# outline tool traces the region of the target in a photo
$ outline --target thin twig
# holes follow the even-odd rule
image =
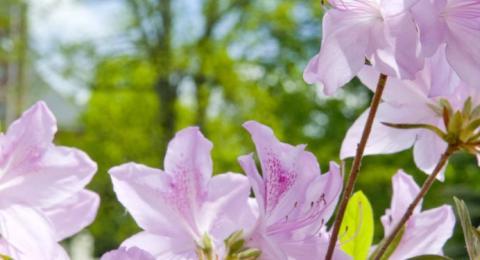
[[[383,74],[380,74],[377,85],[376,90],[371,102],[370,109],[366,123],[364,127],[360,143],[358,144],[356,154],[350,172],[348,181],[345,187],[335,220],[329,243],[328,250],[325,259],[330,260],[332,259],[335,246],[337,242],[339,230],[344,216],[347,204],[352,194],[357,178],[360,169],[361,163],[366,145],[372,129],[372,127],[381,99],[387,80],[387,76]]]
[[[449,158],[454,152],[458,150],[457,146],[453,145],[449,145],[446,150],[442,155],[434,170],[430,176],[426,179],[419,193],[412,202],[409,206],[404,214],[400,220],[396,225],[393,231],[380,243],[378,251],[375,252],[373,256],[375,260],[379,260],[381,258],[400,231],[404,226],[407,222],[422,199],[427,193],[436,179],[438,175],[446,164]]]

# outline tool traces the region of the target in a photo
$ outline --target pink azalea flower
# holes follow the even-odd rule
[[[20,119],[12,123],[5,134],[0,136],[0,165],[2,172],[0,179],[0,195],[2,199],[0,205],[0,254],[11,256],[15,259],[68,259],[67,255],[57,242],[76,233],[92,222],[97,210],[99,202],[98,195],[83,189],[91,179],[96,170],[96,164],[84,153],[76,149],[53,145],[54,135],[57,129],[55,118],[43,102],[39,102],[23,114]]]
[[[447,240],[452,236],[455,223],[455,216],[451,207],[447,205],[424,211],[421,211],[421,202],[415,209],[414,213],[410,219],[406,224],[401,240],[397,247],[389,259],[396,260],[408,259],[416,256],[430,254],[443,255],[442,249]],[[419,186],[415,182],[411,176],[400,170],[392,177],[393,195],[390,208],[386,210],[385,214],[381,219],[386,236],[394,229],[395,225],[401,218],[408,207],[420,190]]]
[[[108,252],[101,257],[101,260],[153,260],[155,259],[152,255],[145,251],[136,247],[132,247],[128,249],[124,247],[119,248],[119,249]]]
[[[417,0],[329,0],[333,8],[327,11],[323,19],[323,27],[322,46],[319,53],[310,61],[304,72],[304,78],[307,83],[319,83],[324,85],[324,92],[328,95],[333,94],[337,89],[350,81],[362,68],[366,57],[376,70],[387,75],[405,79],[413,79],[416,72],[423,68],[423,59],[419,49],[417,28],[409,11],[409,9]]]
[[[208,235],[213,245],[213,251],[221,258],[225,252],[223,241],[234,232],[241,230],[248,230],[249,225],[253,225],[254,217],[248,205],[249,186],[247,178],[243,175],[230,173],[217,175],[212,178],[212,161],[210,155],[212,144],[200,132],[196,126],[179,131],[169,144],[165,159],[165,171],[147,167],[142,165],[131,163],[112,168],[110,172],[115,192],[120,202],[126,207],[143,231],[126,240],[122,245],[127,248],[135,246],[148,252],[158,259],[197,259],[196,248],[205,246],[202,242],[202,237]]]
[[[325,224],[332,215],[342,188],[343,180],[338,166],[334,163],[330,163],[330,172],[322,175],[314,154],[304,151],[305,145],[293,146],[279,142],[270,128],[253,121],[249,121],[243,125],[250,133],[255,144],[260,162],[263,176],[259,174],[252,154],[241,156],[239,161],[249,179],[256,198],[259,216],[255,228],[251,234],[248,244],[262,251],[261,259],[323,259],[328,244],[328,237],[324,235]],[[334,259],[340,259],[349,258],[338,249]]]
[[[387,154],[399,152],[414,146],[414,157],[416,165],[422,170],[428,174],[432,172],[448,144],[432,132],[424,129],[413,129],[409,130],[392,128],[382,124],[382,122],[392,123],[413,124],[417,123],[434,125],[443,130],[445,129],[441,112],[440,99],[447,99],[455,110],[461,110],[467,98],[472,97],[474,105],[480,104],[480,97],[475,89],[469,87],[462,83],[456,74],[451,68],[447,62],[443,51],[440,49],[434,56],[426,60],[425,68],[418,73],[415,80],[401,80],[392,78],[388,80],[383,99],[373,126],[371,135],[364,154]],[[354,156],[368,113],[368,109],[359,117],[348,131],[343,142],[340,155],[342,159]],[[367,66],[359,73],[359,77],[364,84],[371,89],[375,89],[377,73],[371,68]],[[443,180],[444,174],[439,174],[439,179]]]
[[[428,56],[433,55],[440,45],[446,43],[446,54],[448,61],[456,72],[465,82],[474,87],[480,87],[480,43],[480,4],[480,0],[421,0],[411,9],[420,31],[420,37],[424,54]]]

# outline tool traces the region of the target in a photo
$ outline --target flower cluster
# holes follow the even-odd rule
[[[329,234],[326,224],[332,215],[341,191],[343,179],[337,164],[330,163],[330,171],[321,175],[319,166],[312,153],[305,151],[305,145],[294,146],[278,141],[270,128],[253,121],[244,124],[255,144],[262,174],[258,171],[253,154],[240,156],[239,161],[248,178],[240,174],[228,173],[211,176],[212,164],[209,153],[213,145],[195,127],[181,130],[170,143],[166,154],[164,171],[130,163],[113,168],[110,172],[116,193],[121,203],[127,208],[143,231],[126,240],[120,249],[108,253],[102,259],[107,260],[114,256],[121,256],[126,259],[321,259],[325,257]],[[418,207],[416,216],[411,219],[400,243],[392,257],[397,259],[430,253],[439,253],[447,239],[451,236],[455,221],[449,205],[421,213]],[[415,195],[419,188],[410,176],[400,171],[393,179],[394,194],[391,207],[382,219],[387,234],[396,218],[400,216],[411,197]],[[335,248],[334,259],[352,259],[339,245]],[[250,188],[256,199],[249,198]]]
[[[448,63],[464,82],[477,88],[480,81],[480,45],[476,44],[480,39],[480,2],[476,0],[330,0],[331,9],[326,12],[323,21],[322,49],[310,62],[304,72],[304,79],[309,83],[318,83],[323,85],[326,94],[333,94],[335,90],[344,85],[362,70],[366,63],[380,73],[403,80],[415,80],[417,73],[424,68],[424,59],[433,56],[438,50],[447,56]]]
[[[251,135],[257,149],[257,153],[263,174],[259,175],[253,154],[241,156],[239,161],[247,176],[233,173],[218,174],[212,177],[212,162],[210,156],[212,145],[197,128],[188,128],[180,131],[170,143],[166,154],[164,171],[130,163],[113,168],[110,172],[115,191],[119,200],[130,212],[143,231],[126,240],[121,246],[127,248],[141,248],[158,259],[197,259],[199,254],[204,255],[206,259],[253,259],[259,255],[263,259],[294,259],[321,258],[325,252],[327,234],[325,226],[332,214],[342,188],[342,177],[336,163],[331,163],[329,172],[321,175],[319,166],[313,154],[304,150],[305,146],[293,146],[279,142],[269,128],[251,120],[244,125]],[[250,189],[254,189],[255,199],[249,197]],[[337,254],[339,259],[347,257],[339,250]]]
[[[261,167],[260,175],[253,153],[239,157],[238,161],[246,174],[226,173],[212,176],[211,144],[195,126],[179,131],[169,145],[165,159],[165,171],[130,163],[110,169],[110,174],[118,199],[129,211],[143,231],[126,240],[119,249],[106,253],[102,259],[303,259],[319,259],[324,258],[329,237],[329,231],[326,224],[332,215],[342,189],[343,179],[338,165],[331,161],[329,172],[322,174],[313,154],[305,150],[305,145],[293,146],[279,141],[271,129],[257,122],[249,121],[243,125],[251,135]],[[55,146],[51,143],[56,129],[54,117],[43,102],[39,102],[9,127],[7,132],[1,139],[3,174],[1,181],[2,205],[0,211],[2,236],[0,254],[16,259],[69,259],[58,242],[82,229],[94,219],[99,201],[98,196],[84,188],[96,170],[95,164],[83,153],[75,149]],[[450,207],[444,207],[417,214],[410,222],[403,238],[394,255],[397,259],[426,253],[437,253],[450,236],[454,221]],[[418,189],[412,178],[401,172],[393,178],[394,192],[391,208],[382,219],[387,232],[410,198]],[[338,244],[334,254],[335,259],[351,259]],[[427,231],[430,243],[417,243],[424,240]],[[434,228],[439,225],[443,226],[441,231]],[[256,198],[249,197],[252,190]]]

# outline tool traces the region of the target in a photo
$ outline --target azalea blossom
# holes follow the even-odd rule
[[[447,143],[434,133],[424,129],[398,129],[387,126],[381,123],[410,124],[429,124],[445,130],[442,112],[441,100],[447,100],[455,111],[461,111],[466,100],[470,98],[475,106],[480,104],[480,97],[476,89],[471,88],[461,81],[457,75],[451,68],[446,60],[443,49],[439,49],[435,55],[426,60],[425,68],[418,73],[415,80],[402,80],[390,78],[387,83],[383,97],[383,103],[380,104],[378,113],[372,128],[371,135],[366,147],[365,154],[383,154],[396,153],[414,146],[414,159],[417,166],[424,171],[429,174],[433,171],[441,156],[447,147]],[[357,119],[347,133],[343,142],[340,155],[342,159],[354,156],[368,113],[368,109]],[[374,90],[378,73],[370,67],[366,66],[359,74],[360,79],[367,87]],[[444,175],[440,173],[438,179],[443,180]]]
[[[331,96],[337,89],[350,81],[363,68],[366,58],[377,71],[387,75],[403,79],[413,79],[416,72],[423,68],[423,59],[418,42],[418,32],[409,9],[417,0],[329,0],[332,8],[327,11],[323,19],[323,27],[322,46],[319,53],[310,61],[304,72],[304,78],[307,83],[318,83],[324,86],[324,93]]]
[[[153,260],[155,259],[152,255],[145,251],[136,247],[132,247],[128,249],[124,247],[105,253],[101,258],[101,260]]]
[[[392,254],[388,259],[397,260],[408,259],[416,256],[433,254],[436,255],[443,255],[442,249],[447,240],[452,236],[455,223],[455,216],[451,207],[447,205],[423,211],[421,209],[421,202],[415,209],[413,214],[406,224],[400,241]],[[384,227],[385,237],[389,235],[395,227],[396,223],[400,220],[410,204],[418,194],[420,189],[412,177],[401,170],[392,178],[393,194],[390,207],[382,217],[381,220]]]
[[[248,180],[244,175],[229,173],[212,176],[212,161],[210,155],[212,144],[201,133],[197,127],[191,127],[178,132],[168,146],[164,162],[164,171],[133,163],[129,163],[113,168],[109,171],[116,194],[119,200],[127,209],[143,231],[126,240],[121,246],[128,248],[137,247],[148,252],[157,259],[197,259],[197,252],[207,248],[211,249],[217,257],[221,258],[225,255],[224,240],[233,233],[240,230],[248,230],[249,226],[253,225],[254,217],[248,203],[249,187]],[[204,244],[206,239],[210,245]]]
[[[446,43],[446,55],[449,63],[455,71],[465,82],[474,87],[480,87],[480,43],[480,4],[480,0],[420,0],[419,3],[412,7],[412,12],[419,29],[423,53],[427,56],[432,56],[442,44]]]
[[[247,243],[262,251],[261,259],[323,259],[328,245],[328,235],[324,232],[326,223],[332,215],[342,188],[343,180],[338,166],[334,163],[330,163],[330,171],[325,174],[321,174],[319,166],[313,154],[304,150],[305,145],[294,146],[279,142],[270,128],[253,121],[249,121],[243,125],[250,133],[255,144],[262,171],[262,177],[259,173],[252,154],[241,156],[239,161],[249,179],[256,198],[258,210],[258,219]],[[335,253],[335,259],[348,259],[348,256],[338,249]]]
[[[84,153],[76,149],[53,145],[53,139],[57,129],[55,118],[44,102],[39,102],[23,114],[21,118],[12,123],[5,134],[0,136],[0,165],[2,172],[0,179],[0,195],[2,199],[0,205],[0,254],[17,259],[68,259],[67,254],[57,242],[78,232],[93,221],[98,207],[99,199],[96,194],[84,189],[96,171],[96,164]]]

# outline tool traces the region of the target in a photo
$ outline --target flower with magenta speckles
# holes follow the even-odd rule
[[[330,172],[321,175],[319,166],[313,154],[304,150],[304,145],[294,146],[278,141],[270,128],[253,121],[249,121],[243,125],[250,133],[255,144],[262,171],[262,177],[259,173],[252,154],[241,156],[239,161],[249,179],[256,197],[258,220],[246,243],[262,251],[261,259],[323,259],[328,243],[328,234],[324,232],[326,223],[332,215],[342,188],[342,177],[338,166],[334,163],[330,163]],[[335,254],[335,259],[349,259],[339,248]]]
[[[122,245],[126,250],[133,247],[137,247],[149,253],[156,259],[198,259],[200,254],[212,254],[214,258],[222,259],[227,252],[223,241],[239,230],[247,231],[254,221],[254,216],[248,203],[248,199],[250,187],[247,178],[240,174],[229,173],[212,176],[212,161],[210,155],[212,145],[195,126],[179,131],[168,146],[164,162],[164,171],[133,163],[126,164],[112,168],[109,172],[111,176],[115,192],[120,202],[124,205],[143,231],[126,240]]]

